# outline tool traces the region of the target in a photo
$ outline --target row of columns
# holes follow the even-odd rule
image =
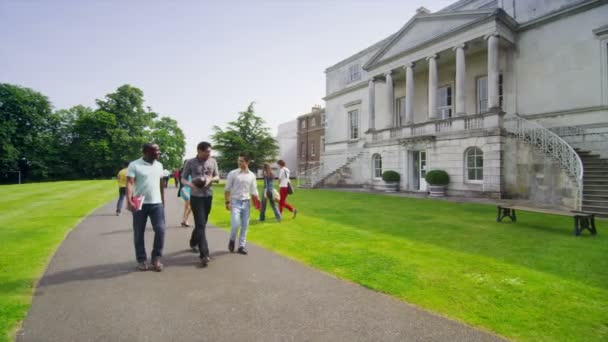
[[[488,50],[488,108],[493,109],[499,107],[499,38],[497,34],[486,35]],[[453,48],[456,57],[455,104],[455,112],[457,116],[461,116],[466,115],[465,101],[466,85],[466,77],[465,44],[461,44]],[[428,86],[428,120],[437,120],[437,90],[438,84],[437,61],[438,55],[434,54],[426,58],[429,67],[428,74],[429,79]],[[414,62],[404,65],[405,75],[406,96],[405,99],[405,118],[406,124],[412,124],[414,111],[413,107],[414,93]],[[388,110],[391,115],[393,127],[397,127],[399,119],[395,112],[394,84],[392,78],[392,70],[384,74],[386,81],[386,95],[388,99],[389,106]],[[375,129],[375,90],[374,79],[373,77],[368,81],[369,95],[369,126],[371,130]]]

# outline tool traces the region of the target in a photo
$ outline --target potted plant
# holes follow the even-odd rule
[[[390,170],[383,172],[382,177],[382,178],[385,183],[385,191],[388,192],[394,192],[398,191],[400,178],[400,174],[395,171]]]
[[[425,178],[426,181],[429,185],[430,197],[444,197],[446,194],[446,189],[449,182],[449,175],[443,170],[432,170],[427,172]]]

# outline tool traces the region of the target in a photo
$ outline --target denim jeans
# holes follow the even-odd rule
[[[162,203],[156,204],[143,204],[142,209],[133,213],[134,247],[135,245],[136,258],[138,262],[143,262],[147,260],[147,256],[145,246],[144,234],[148,217],[150,218],[154,232],[154,242],[151,257],[152,260],[161,257],[164,244],[165,228],[165,217],[164,208]]]
[[[274,213],[274,216],[277,221],[281,221],[281,215],[274,200],[272,190],[265,190],[266,194],[266,196],[262,196],[260,215],[259,221],[264,221],[265,219],[265,214],[267,202],[268,202]]]
[[[246,247],[246,237],[249,223],[250,211],[250,200],[237,200],[233,199],[231,202],[231,227],[230,240],[235,242],[237,234],[240,225],[239,247]]]
[[[121,213],[126,195],[126,187],[119,187],[119,198],[117,204],[116,211],[117,213]]]
[[[190,196],[190,203],[194,219],[195,225],[190,238],[190,247],[198,247],[199,249],[201,258],[209,256],[209,250],[206,235],[206,226],[212,205],[212,196],[204,197]]]

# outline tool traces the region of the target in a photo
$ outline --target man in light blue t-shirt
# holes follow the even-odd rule
[[[161,163],[157,160],[160,155],[160,150],[157,144],[148,143],[143,145],[143,157],[130,163],[127,172],[127,197],[129,210],[133,211],[133,219],[134,241],[137,262],[139,270],[144,271],[148,269],[146,252],[145,247],[144,235],[147,219],[149,216],[155,233],[153,248],[151,256],[151,267],[158,272],[162,271],[163,266],[160,261],[164,244],[165,224],[164,201],[163,167]],[[137,204],[133,197],[144,196],[142,208],[137,210]]]

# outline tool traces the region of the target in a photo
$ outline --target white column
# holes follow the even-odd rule
[[[455,91],[456,95],[456,100],[455,104],[456,110],[456,116],[462,116],[466,115],[465,101],[466,73],[466,67],[465,56],[464,49],[466,45],[462,44],[455,47],[454,46],[454,50],[456,55],[456,87]]]
[[[437,118],[437,104],[436,106],[437,86],[438,81],[437,74],[437,66],[436,62],[437,56],[435,53],[434,55],[427,57],[428,64],[429,68],[429,73],[428,96],[428,116],[429,120],[433,120]]]
[[[375,128],[375,85],[374,78],[370,78],[368,82],[369,100],[368,115],[369,113],[369,130],[374,130]]]
[[[394,87],[392,77],[391,75],[392,71],[388,71],[390,72],[385,73],[386,81],[387,96],[388,102],[388,114],[391,119],[392,125],[392,127],[396,127],[396,123],[394,111]]]
[[[413,70],[414,64],[410,63],[405,66],[406,76],[406,90],[405,107],[406,123],[411,124],[414,122],[413,117],[413,112],[414,90],[414,81]]]
[[[487,36],[488,44],[488,108],[491,110],[499,107],[499,38],[497,34],[492,34]]]

